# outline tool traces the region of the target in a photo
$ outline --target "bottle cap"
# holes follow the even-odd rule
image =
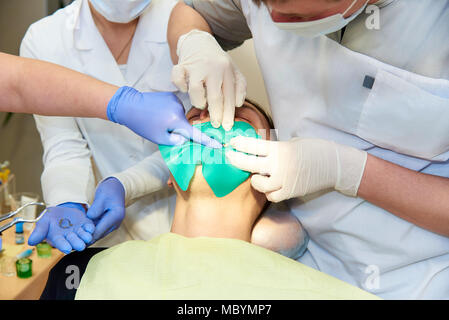
[[[18,223],[14,226],[16,226],[16,233],[23,233],[23,223]]]

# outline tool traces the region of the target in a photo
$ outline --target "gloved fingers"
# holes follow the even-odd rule
[[[44,218],[37,222],[33,231],[28,240],[28,244],[31,246],[34,246],[38,244],[44,240],[47,236],[49,229],[49,224],[47,219]]]
[[[210,122],[214,128],[218,128],[222,124],[223,118],[223,108],[224,110],[223,101],[224,103],[223,93],[222,89],[223,81],[221,74],[214,75],[209,78],[206,83],[207,91],[207,97],[208,109],[210,117]]]
[[[233,127],[235,114],[235,100],[236,102],[235,93],[236,95],[235,88],[235,79],[232,70],[227,69],[224,74],[223,89],[224,102],[223,103],[223,118],[222,125],[225,131],[229,131]]]
[[[168,133],[168,137],[166,142],[163,144],[170,145],[180,145],[186,142],[187,140],[184,136],[174,131],[172,133]]]
[[[281,185],[277,185],[272,177],[265,176],[261,175],[253,175],[251,179],[251,184],[253,188],[260,192],[265,193],[271,193],[271,192],[279,190],[282,186]]]
[[[276,203],[290,198],[290,196],[288,196],[283,188],[279,189],[279,190],[266,194],[267,198],[268,201]]]
[[[114,211],[108,211],[102,218],[96,226],[93,235],[94,241],[96,241],[104,237],[104,236],[109,229],[115,226],[115,224],[119,223],[118,219],[114,216]]]
[[[116,230],[117,228],[118,227],[114,226],[111,228],[103,234],[101,238],[103,238],[110,234],[112,232]]]
[[[105,204],[105,200],[103,196],[101,195],[97,195],[98,194],[98,190],[97,188],[97,193],[94,200],[92,204],[88,210],[86,214],[87,217],[92,220],[101,217],[106,209]]]
[[[180,91],[185,92],[189,91],[188,90],[187,75],[186,70],[184,66],[177,64],[179,65],[176,65],[172,68],[171,77],[172,82],[178,87]]]
[[[262,156],[268,156],[270,152],[273,142],[266,140],[259,139],[248,137],[241,136],[237,136],[230,140],[230,145],[238,151],[250,154]]]
[[[52,242],[55,248],[66,254],[68,254],[71,252],[72,248],[70,244],[62,235],[63,234],[59,234],[52,239]]]
[[[182,123],[180,123],[179,128],[176,129],[172,132],[181,135],[187,139],[194,141],[196,143],[202,144],[209,147],[218,149],[223,147],[221,143],[210,137],[197,128],[192,126],[191,124],[186,121]]]
[[[206,91],[203,80],[199,78],[193,77],[189,80],[188,89],[188,91],[192,105],[193,106],[200,109],[204,109],[206,106]]]
[[[268,168],[266,158],[262,158],[238,152],[228,151],[226,155],[227,160],[234,166],[242,170],[254,173],[264,174],[268,174]]]
[[[77,251],[81,251],[85,249],[86,245],[84,241],[79,238],[74,232],[69,232],[69,233],[65,235],[66,240],[68,241],[73,249]]]
[[[95,230],[95,225],[91,223],[87,223],[82,226],[82,228],[83,230],[91,234],[93,234]]]
[[[235,87],[235,97],[236,101],[235,102],[235,106],[238,107],[242,106],[245,100],[246,96],[247,84],[246,80],[244,76],[238,69],[235,65],[234,67]]]
[[[76,233],[79,238],[87,244],[88,244],[93,240],[93,236],[92,233],[87,232],[84,230],[80,228]]]

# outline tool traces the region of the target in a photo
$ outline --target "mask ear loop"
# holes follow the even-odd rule
[[[343,14],[342,13],[343,17],[346,15],[346,14],[354,5],[358,0],[354,0],[351,5],[347,8]],[[364,5],[365,6],[368,4],[369,0],[367,0]]]

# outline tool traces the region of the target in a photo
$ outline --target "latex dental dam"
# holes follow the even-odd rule
[[[246,122],[236,121],[233,128],[229,131],[225,131],[222,127],[218,128],[213,128],[210,122],[206,122],[193,125],[209,136],[215,139],[225,146],[221,149],[215,149],[190,141],[180,145],[171,146],[159,145],[162,156],[179,187],[184,191],[188,189],[191,179],[192,179],[197,165],[202,165],[202,173],[206,181],[214,193],[216,197],[223,197],[230,193],[235,189],[249,177],[250,173],[239,169],[233,166],[226,160],[225,153],[229,150],[235,150],[229,146],[229,142],[233,137],[240,136],[251,137],[261,139],[252,126]]]

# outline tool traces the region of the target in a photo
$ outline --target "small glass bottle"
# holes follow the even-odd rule
[[[37,247],[37,251],[38,257],[43,258],[50,258],[52,254],[52,248],[47,242],[43,241],[36,246]]]
[[[22,278],[28,278],[32,276],[32,260],[28,258],[24,258],[16,261],[16,269],[17,277]]]
[[[15,243],[18,244],[23,244],[25,242],[23,228],[23,223],[18,223],[14,226],[16,226],[15,237]]]

